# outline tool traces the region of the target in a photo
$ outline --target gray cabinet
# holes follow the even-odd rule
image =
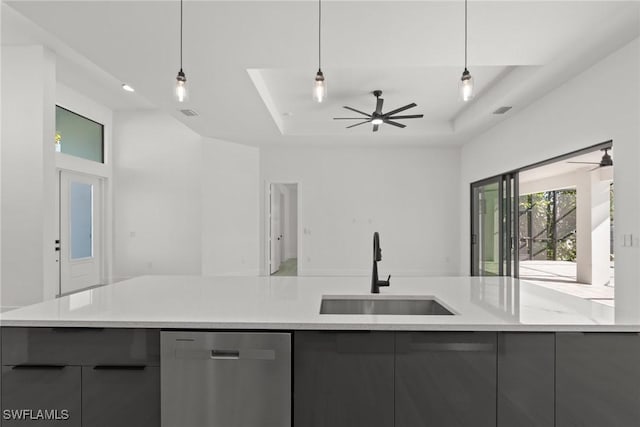
[[[470,427],[496,427],[496,346],[497,334],[489,332],[414,332],[396,334],[395,389],[395,427]]]
[[[605,426],[626,427],[635,427],[640,425],[640,335],[635,333],[556,333],[556,427],[601,427]]]
[[[1,392],[2,410],[2,426],[54,426],[81,427],[81,375],[79,367],[47,365],[2,366],[2,388]]]
[[[92,367],[82,367],[82,427],[108,427],[129,425],[139,427],[156,427],[160,425],[160,368],[156,366],[132,365],[125,366],[111,365],[101,365]]]
[[[17,425],[55,425],[87,427],[129,425],[148,427],[160,425],[160,418],[159,331],[150,329],[56,328],[10,328],[1,329],[2,345],[1,353],[2,371],[1,405],[3,427]],[[62,419],[52,420],[15,421],[4,419],[9,410],[33,409],[31,416],[37,416],[36,410],[46,411]]]
[[[381,332],[299,332],[294,335],[294,425],[302,427],[394,427],[394,334]]]
[[[554,376],[555,358],[555,333],[508,333],[498,333],[498,384],[497,427],[554,427],[554,406],[555,380]]]

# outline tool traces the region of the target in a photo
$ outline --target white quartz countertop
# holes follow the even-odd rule
[[[452,311],[455,315],[327,315],[319,313],[322,297],[345,295],[371,297],[369,277],[210,277],[188,276],[143,276],[3,313],[0,317],[1,326],[137,327],[158,328],[283,330],[306,329],[343,330],[460,330],[473,331],[492,330],[515,331],[627,331],[640,332],[640,324],[615,323],[614,308],[595,302],[585,300],[522,281],[499,277],[393,277],[389,288],[382,288],[377,298],[393,295],[410,297],[431,296]]]

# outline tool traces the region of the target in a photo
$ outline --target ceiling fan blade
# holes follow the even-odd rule
[[[371,120],[368,120],[352,125],[346,127],[348,130],[348,128],[352,128],[363,124],[371,122],[369,121]]]
[[[383,122],[397,127],[404,128],[406,127],[406,125],[396,122],[388,120],[386,120]]]
[[[335,120],[362,120],[363,118],[364,117],[350,118],[340,117],[342,118],[332,118]]]
[[[395,116],[389,117],[387,118],[393,120],[402,119],[409,119],[418,118],[422,118],[425,116],[422,114],[418,114],[420,115],[413,115]]]
[[[375,113],[381,115],[382,115],[382,108],[384,100],[384,99],[378,97],[376,102],[376,106]]]
[[[569,161],[566,163],[579,164],[589,164],[600,165],[600,163],[598,162],[581,162],[573,161]]]
[[[374,125],[373,126],[373,132],[377,132],[379,128],[379,126],[380,125],[376,124]]]
[[[368,117],[371,117],[371,115],[364,112],[358,110],[351,107],[345,106],[342,107],[349,110],[350,110],[357,113],[362,114]]]
[[[393,116],[395,114],[406,110],[417,106],[417,104],[413,103],[406,105],[395,110],[385,113],[384,115],[387,117]]]
[[[599,169],[601,166],[597,166],[597,167],[590,169],[589,172]]]

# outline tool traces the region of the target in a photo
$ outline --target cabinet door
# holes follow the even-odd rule
[[[395,393],[395,427],[470,427],[496,427],[496,333],[486,332],[409,332],[396,334]]]
[[[640,426],[640,335],[633,333],[556,333],[556,427],[601,427],[605,426],[626,427]]]
[[[2,414],[2,426],[52,426],[81,427],[81,375],[79,367],[43,365],[32,365],[30,366],[2,366],[2,387],[1,392]]]
[[[555,337],[554,333],[499,333],[498,338],[498,427],[554,427],[554,397]]]
[[[82,427],[108,427],[119,426],[156,427],[160,426],[160,376],[159,367],[131,366],[104,366],[82,367]]]
[[[394,333],[370,332],[301,332],[295,334],[294,343],[294,426],[310,427],[393,427],[394,399],[393,379],[394,375]]]

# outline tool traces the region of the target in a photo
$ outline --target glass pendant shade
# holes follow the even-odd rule
[[[179,102],[183,102],[187,100],[188,94],[186,83],[187,82],[186,77],[182,69],[181,69],[178,74],[176,78],[175,95]]]
[[[466,102],[472,99],[474,95],[473,90],[474,83],[473,78],[467,69],[465,69],[460,80],[460,93],[462,100]]]
[[[324,76],[321,70],[318,70],[315,80],[313,90],[313,97],[316,102],[321,103],[327,94],[327,90],[325,81]]]

